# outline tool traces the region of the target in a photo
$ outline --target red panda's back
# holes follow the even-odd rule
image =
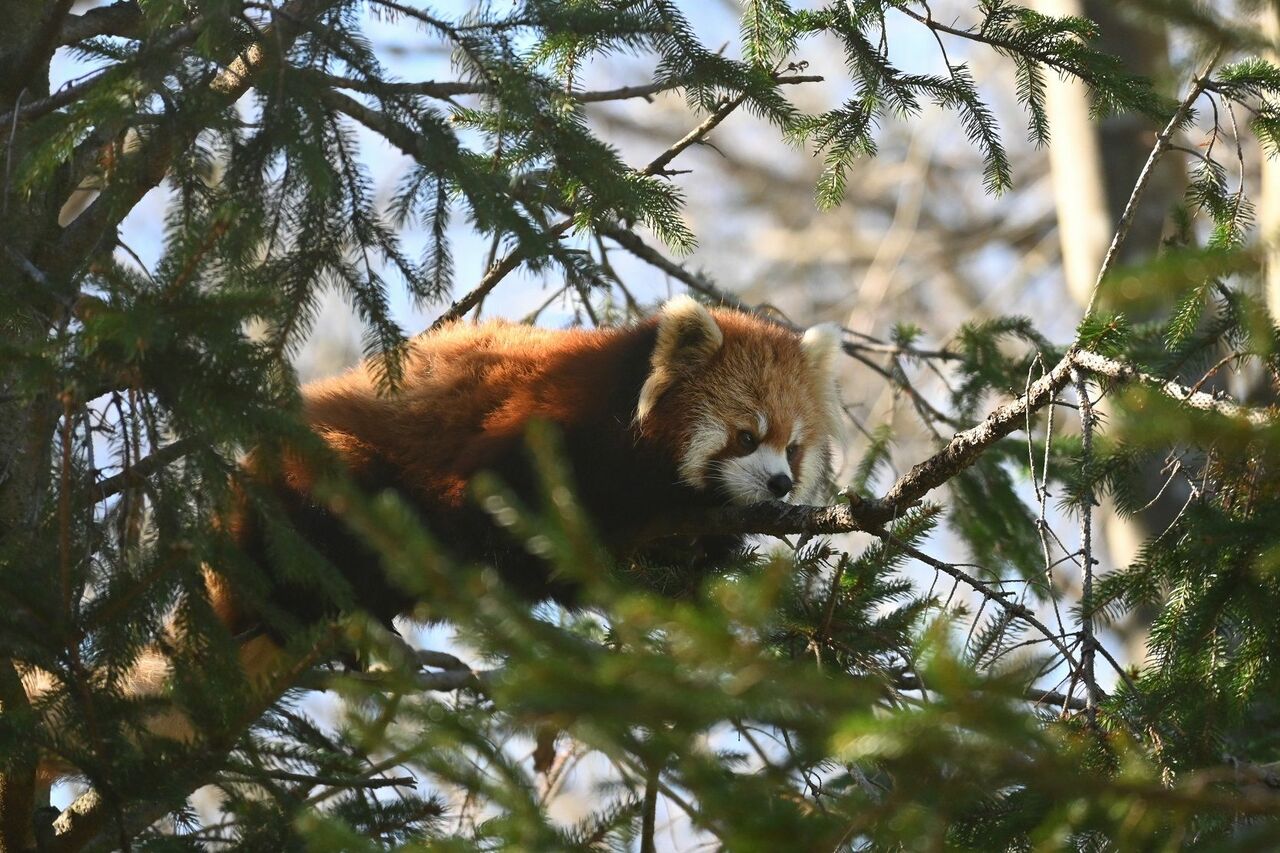
[[[626,344],[637,336],[634,330],[553,330],[493,321],[479,326],[459,323],[414,339],[407,353],[401,387],[393,394],[379,395],[375,378],[364,364],[334,378],[310,384],[303,390],[307,417],[312,426],[357,470],[370,457],[385,460],[401,472],[403,482],[431,501],[460,502],[468,479],[521,437],[530,418],[539,417],[565,424],[593,417],[609,395],[604,392],[624,370],[621,362],[646,359],[643,350]]]

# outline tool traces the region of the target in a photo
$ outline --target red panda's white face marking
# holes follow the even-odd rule
[[[744,504],[767,500],[784,500],[801,503],[817,500],[827,463],[828,443],[838,410],[831,372],[832,355],[839,343],[838,334],[816,327],[800,338],[777,325],[736,311],[710,311],[686,296],[663,305],[649,375],[638,402],[636,419],[643,433],[672,448],[681,480],[696,489],[714,491],[730,503]]]

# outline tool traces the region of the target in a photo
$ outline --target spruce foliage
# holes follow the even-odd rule
[[[1280,424],[1280,332],[1259,297],[1261,266],[1246,158],[1280,148],[1280,75],[1252,29],[1201,4],[1141,1],[1185,29],[1195,63],[1182,90],[1164,91],[1093,46],[1094,24],[984,0],[963,20],[945,24],[918,0],[744,1],[738,50],[722,51],[691,23],[690,5],[662,0],[522,0],[459,11],[397,0],[122,0],[73,13],[70,3],[0,3],[0,161],[0,850],[653,850],[659,815],[678,814],[692,836],[731,850],[1263,849],[1280,843]],[[1166,251],[1143,267],[1108,270],[1074,341],[1048,341],[1035,318],[1000,317],[965,325],[931,349],[907,317],[887,342],[846,336],[846,351],[875,367],[936,435],[937,455],[903,470],[888,426],[872,430],[830,498],[862,531],[834,537],[807,514],[788,537],[757,539],[755,551],[696,575],[681,560],[611,566],[569,490],[552,431],[529,435],[543,493],[527,505],[490,477],[476,482],[475,498],[531,550],[583,585],[583,607],[570,611],[518,601],[485,566],[455,565],[395,495],[359,493],[301,423],[293,356],[311,331],[322,293],[336,289],[356,311],[386,391],[398,385],[405,337],[388,308],[398,289],[450,320],[467,316],[518,267],[555,279],[594,323],[641,313],[607,251],[632,252],[711,301],[742,303],[669,259],[695,246],[673,160],[741,108],[822,159],[816,203],[839,205],[853,171],[876,154],[879,123],[945,111],[983,160],[973,185],[1000,194],[1017,179],[991,106],[990,87],[1011,84],[1036,146],[1053,138],[1045,100],[1050,74],[1083,80],[1099,116],[1119,111],[1197,142],[1158,153],[1187,158],[1193,177]],[[351,607],[351,586],[289,523],[283,508],[242,476],[238,458],[288,447],[325,471],[313,497],[340,511],[420,603],[418,620],[451,626],[473,667],[439,650],[420,652]],[[588,122],[588,102],[667,92],[684,96],[700,123],[648,163],[631,163]],[[1127,566],[1096,566],[1088,520],[1101,497],[1134,514],[1152,499],[1141,473],[1154,458],[1186,499],[1184,511]],[[204,596],[204,565],[218,566],[287,644],[291,665],[271,692],[245,682],[237,659],[247,638],[229,635]],[[235,498],[258,505],[281,577],[346,616],[310,626],[284,610],[217,521]],[[453,55],[455,80],[397,81],[364,32],[371,16],[393,21]],[[841,46],[849,99],[824,114],[806,114],[787,93],[810,82],[803,54],[821,36]],[[121,222],[160,185],[168,191],[161,259],[147,268],[120,239]],[[624,52],[649,58],[653,75],[633,92],[589,92],[579,85],[584,63]],[[390,201],[376,199],[356,131],[373,133],[414,161]],[[493,258],[480,281],[461,281],[449,233],[458,222],[486,238]],[[1117,661],[1103,628],[1130,617],[1150,619],[1149,660]],[[902,24],[936,39],[939,67],[907,69],[890,36]],[[158,697],[121,691],[132,669],[159,653],[173,671]],[[952,398],[935,405],[911,388],[906,364],[946,371]],[[50,92],[49,63],[62,48],[96,69]],[[77,784],[54,788],[55,821],[36,766],[55,758]],[[581,815],[564,821],[548,805],[571,782],[583,791]],[[961,56],[994,51],[1008,77],[983,81]],[[308,710],[321,690],[342,699],[340,725],[325,725]],[[158,736],[149,724],[177,713],[199,733],[186,741]],[[197,813],[192,794],[203,787],[221,796],[219,820]],[[1213,383],[1229,368],[1250,380],[1234,400]],[[1062,539],[1047,519],[1052,513],[1082,525]],[[409,226],[426,234],[420,256],[404,245]]]

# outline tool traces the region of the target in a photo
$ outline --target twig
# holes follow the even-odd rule
[[[518,245],[491,267],[475,288],[451,304],[449,308],[433,321],[428,330],[433,331],[449,323],[459,320],[484,300],[487,295],[508,275],[516,269],[529,255]],[[570,216],[565,218],[550,228],[547,233],[550,238],[558,238],[572,226],[574,219]]]
[[[1081,546],[1082,568],[1081,617],[1082,648],[1081,653],[1082,676],[1086,689],[1086,713],[1090,725],[1095,725],[1097,720],[1096,703],[1098,692],[1094,669],[1094,652],[1097,645],[1095,637],[1093,606],[1093,574],[1092,515],[1095,499],[1092,482],[1086,479],[1081,508]],[[1091,476],[1093,427],[1095,422],[1088,386],[1084,372],[1078,368],[1072,370],[1080,406],[1082,464],[1087,478]]]
[[[640,173],[649,177],[664,172],[664,167],[682,152],[703,138],[746,100],[749,94],[745,92],[724,102],[697,126],[651,161]]]
[[[1091,291],[1085,312],[1086,318],[1094,313],[1103,281],[1111,269],[1122,245],[1127,237],[1141,199],[1160,158],[1170,145],[1175,134],[1188,119],[1194,103],[1204,91],[1210,81],[1208,77],[1220,54],[1220,48],[1213,55],[1202,72],[1193,79],[1193,85],[1164,128],[1159,134],[1131,192],[1105,255]]]
[[[1071,669],[1079,669],[1079,664],[1064,643],[1062,637],[1056,634],[1046,625],[1025,605],[1009,599],[1009,593],[996,589],[955,566],[936,559],[882,530],[872,530],[874,534],[897,547],[905,553],[922,562],[963,582],[978,591],[1014,616],[1039,631],[1058,651]]]

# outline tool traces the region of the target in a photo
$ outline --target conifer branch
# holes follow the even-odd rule
[[[1274,410],[1248,407],[1231,400],[1189,388],[1179,383],[1143,372],[1129,364],[1086,350],[1077,350],[1072,357],[1072,362],[1087,371],[1122,383],[1133,382],[1152,388],[1166,396],[1200,411],[1213,412],[1226,417],[1242,419],[1259,426],[1276,423],[1277,416]]]
[[[28,121],[38,118],[77,101],[107,77],[117,73],[126,65],[122,63],[101,70],[73,83],[68,83],[46,97],[31,101],[0,115],[0,126],[8,127],[16,121]],[[160,37],[150,49],[151,53],[162,53],[194,42],[205,25],[205,20],[197,15],[186,24],[171,31]]]
[[[265,780],[297,782],[314,787],[320,786],[350,788],[375,789],[389,787],[404,787],[413,788],[417,786],[417,781],[413,776],[372,778],[357,776],[316,775],[293,772],[276,768],[262,769],[257,775],[231,775],[222,777],[221,781],[233,784],[260,784]]]
[[[1036,705],[1050,706],[1060,708],[1065,707],[1070,710],[1079,711],[1085,710],[1085,701],[1078,697],[1072,696],[1053,690],[1046,690],[1032,686],[1025,689],[1018,698]],[[913,692],[919,691],[923,692],[929,689],[914,673],[900,673],[894,678],[893,685],[897,690]]]
[[[486,94],[492,91],[491,86],[478,82],[456,81],[384,82],[329,74],[315,73],[316,79],[330,86],[376,95],[393,94],[421,95],[446,100],[457,96]],[[597,103],[638,98],[651,99],[654,95],[683,88],[688,85],[686,81],[678,79],[669,79],[656,82],[605,90],[573,91],[567,93],[568,97],[581,103]],[[824,77],[816,75],[788,75],[775,78],[776,84],[785,85],[823,81]]]
[[[429,330],[435,330],[449,323],[459,320],[480,303],[504,278],[518,267],[529,256],[522,247],[516,246],[492,266],[475,288],[456,301],[431,324]],[[670,146],[639,171],[642,175],[651,176],[662,174],[668,164],[683,151],[703,138],[747,99],[746,92],[724,102],[697,126]],[[574,223],[573,211],[569,208],[562,208],[568,215],[549,229],[548,236],[554,239],[564,234]]]
[[[852,497],[850,503],[830,506],[806,506],[775,502],[762,502],[746,506],[718,507],[695,513],[685,513],[679,519],[669,520],[647,532],[643,539],[657,539],[667,535],[683,536],[706,535],[830,535],[861,531],[872,534],[929,566],[967,585],[1041,633],[1058,651],[1074,671],[1080,666],[1060,635],[1043,623],[1030,608],[1013,599],[1010,594],[987,583],[955,565],[938,560],[894,536],[882,526],[909,508],[899,502],[867,501]],[[944,451],[916,468],[924,468],[928,461],[942,457],[947,464],[957,457]]]
[[[117,173],[130,175],[130,180],[115,182],[71,223],[64,230],[53,255],[63,265],[58,273],[67,278],[85,263],[92,253],[144,196],[164,179],[174,153],[184,148],[197,133],[198,129],[184,129],[180,134],[172,121],[158,127],[128,159],[117,168]],[[262,37],[239,54],[211,82],[209,88],[219,104],[230,105],[248,90],[255,76],[272,56],[286,52],[301,31],[301,23],[317,14],[335,0],[292,0],[283,7],[276,20],[263,31]]]

